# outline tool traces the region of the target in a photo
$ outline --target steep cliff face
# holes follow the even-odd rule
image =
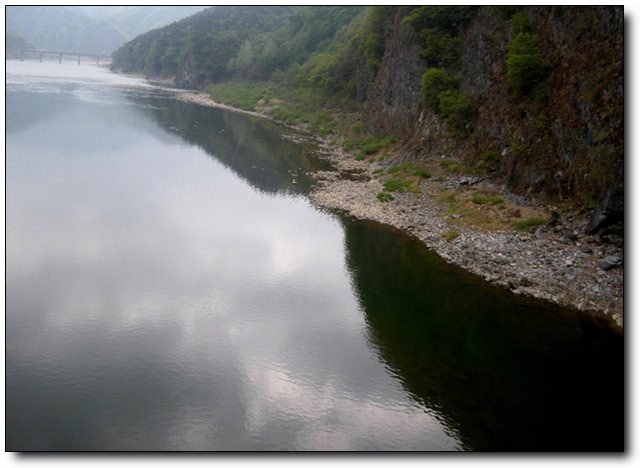
[[[399,12],[387,34],[383,59],[376,76],[360,76],[361,93],[368,125],[378,131],[397,134],[404,137],[415,135],[410,147],[416,158],[425,159],[446,155],[464,161],[468,167],[505,184],[511,191],[529,198],[556,200],[572,199],[585,203],[594,203],[597,196],[608,193],[621,200],[624,163],[623,146],[623,9],[619,7],[527,7],[518,10],[528,18],[532,34],[537,38],[540,52],[550,66],[544,80],[534,93],[523,96],[515,91],[507,76],[507,44],[515,36],[507,13],[494,8],[480,7],[460,37],[460,59],[453,72],[460,80],[460,88],[473,98],[475,116],[464,133],[457,132],[420,102],[421,76],[430,66],[419,57],[423,45],[417,34],[402,24],[403,13]],[[486,163],[486,154],[493,155],[491,164]]]
[[[368,69],[361,70],[358,82],[358,100],[363,103],[364,114],[367,118],[367,123],[373,131],[401,136],[406,138],[414,133],[417,119],[421,111],[420,95],[421,83],[421,77],[426,67],[420,56],[421,48],[420,42],[410,29],[402,24],[404,14],[399,14],[394,17],[392,27],[388,28],[385,40],[385,51],[378,71],[375,75]]]

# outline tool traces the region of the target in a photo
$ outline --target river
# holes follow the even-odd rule
[[[462,450],[511,451],[619,451],[624,449],[624,337],[577,313],[509,294],[445,263],[414,239],[390,228],[314,207],[306,196],[314,183],[306,174],[329,166],[315,155],[313,143],[297,143],[277,124],[225,110],[201,107],[169,98],[169,94],[140,81],[87,65],[7,61],[6,74],[6,450],[11,451],[439,451]]]

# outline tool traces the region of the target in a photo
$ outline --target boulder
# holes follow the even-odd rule
[[[602,270],[606,271],[612,269],[621,264],[621,260],[620,257],[616,256],[607,256],[601,261],[599,265]]]
[[[624,204],[622,194],[613,190],[606,190],[598,199],[596,205],[591,215],[588,223],[586,229],[587,234],[593,234],[602,229],[613,224],[624,220]]]

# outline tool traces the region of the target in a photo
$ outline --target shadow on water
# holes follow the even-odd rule
[[[289,130],[270,121],[220,109],[200,106],[175,100],[149,97],[143,100],[146,109],[158,125],[168,132],[177,134],[187,142],[197,146],[230,169],[251,186],[259,191],[270,194],[307,194],[311,188],[313,181],[306,173],[330,168],[329,164],[314,156],[311,144],[302,144],[287,140],[282,135]]]
[[[504,451],[620,451],[624,449],[624,360],[623,337],[574,312],[516,296],[499,288],[490,287],[456,268],[448,265],[418,242],[392,230],[373,223],[344,219],[347,262],[370,329],[370,340],[389,367],[401,380],[406,389],[428,410],[435,413],[469,450]]]

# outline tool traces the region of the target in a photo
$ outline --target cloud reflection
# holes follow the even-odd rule
[[[18,144],[7,138],[7,311],[8,429],[11,443],[37,443],[56,449],[183,450],[279,450],[456,449],[456,441],[445,435],[441,426],[406,394],[368,345],[364,317],[351,288],[344,257],[344,233],[338,220],[312,208],[305,198],[267,195],[254,189],[199,148],[186,146],[177,138],[159,138],[142,125],[130,127],[102,117],[102,110],[98,106],[85,122],[92,132],[128,141],[115,152],[98,148],[69,152],[65,148],[23,135]],[[81,427],[83,437],[71,436]]]

